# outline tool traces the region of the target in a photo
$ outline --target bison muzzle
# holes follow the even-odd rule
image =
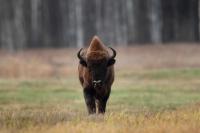
[[[94,36],[88,48],[84,49],[82,48],[78,51],[77,56],[79,59],[79,64],[78,69],[79,75],[79,79],[82,86],[85,100],[88,111],[89,114],[100,113],[105,113],[107,101],[110,95],[111,89],[114,79],[114,68],[116,52],[113,48],[109,47],[106,47],[100,40],[97,36]],[[112,52],[112,54],[109,53]]]

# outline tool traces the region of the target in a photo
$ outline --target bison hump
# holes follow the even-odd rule
[[[93,37],[88,49],[88,52],[93,51],[106,51],[106,48],[102,41],[100,40],[98,36],[95,36]]]

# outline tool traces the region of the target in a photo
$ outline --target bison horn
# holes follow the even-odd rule
[[[80,60],[84,60],[82,56],[80,54],[83,48],[82,48],[78,51],[77,56]]]
[[[111,47],[109,47],[113,52],[113,56],[112,54],[111,59],[114,59],[116,55],[116,51]]]

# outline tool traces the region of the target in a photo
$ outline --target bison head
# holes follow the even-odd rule
[[[113,54],[110,56],[107,49],[103,44],[98,38],[94,38],[91,43],[89,49],[88,47],[86,54],[85,52],[85,56],[81,55],[81,53],[82,49],[81,48],[77,54],[78,58],[79,58],[80,62],[81,65],[87,68],[90,74],[92,81],[94,87],[101,87],[104,83],[106,79],[106,75],[107,77],[109,67],[113,65],[115,62],[116,51],[113,48],[109,47]]]

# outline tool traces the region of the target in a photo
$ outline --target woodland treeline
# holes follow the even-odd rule
[[[113,45],[129,45],[142,44],[159,44],[171,42],[198,42],[200,37],[199,32],[199,20],[200,12],[198,11],[199,0],[0,0],[0,48],[3,48],[13,50],[30,48],[51,47],[80,47],[87,45],[93,35],[99,35],[106,44]]]

